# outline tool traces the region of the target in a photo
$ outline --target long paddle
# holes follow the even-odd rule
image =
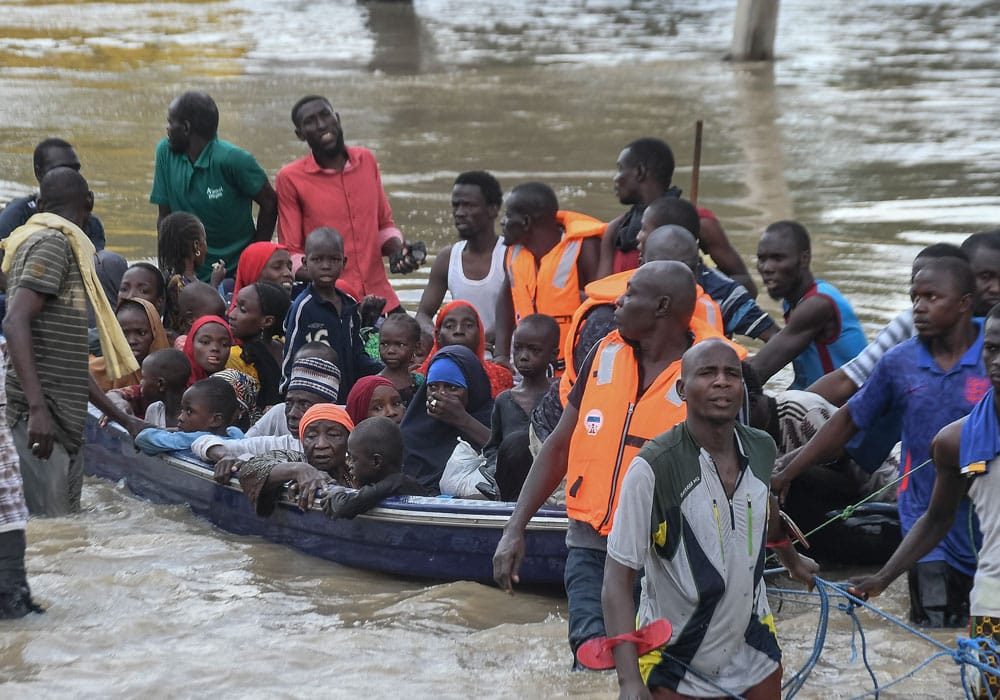
[[[702,146],[703,120],[696,120],[695,131],[695,136],[694,153],[692,165],[690,200],[692,204],[697,205],[701,155]]]

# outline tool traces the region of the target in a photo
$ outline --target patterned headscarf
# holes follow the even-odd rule
[[[227,368],[213,374],[212,376],[222,379],[233,387],[237,400],[241,407],[244,415],[252,425],[260,418],[257,403],[260,387],[259,382],[251,375],[231,368]]]

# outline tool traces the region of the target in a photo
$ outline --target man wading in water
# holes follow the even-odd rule
[[[618,510],[608,543],[602,599],[608,636],[633,632],[637,626],[633,595],[636,575],[646,570],[638,620],[642,626],[664,618],[673,624],[673,634],[666,648],[670,656],[654,651],[638,660],[634,643],[620,643],[614,650],[622,698],[676,698],[720,696],[720,688],[752,700],[780,697],[781,659],[763,579],[765,546],[772,548],[793,578],[809,585],[818,568],[810,558],[800,556],[781,527],[776,499],[769,494],[769,478],[776,454],[775,442],[765,432],[736,423],[744,395],[740,358],[725,341],[709,339],[685,352],[676,391],[687,405],[687,420],[646,444],[631,463],[623,481]]]

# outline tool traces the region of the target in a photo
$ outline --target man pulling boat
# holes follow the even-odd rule
[[[645,625],[666,617],[675,629],[666,647],[639,658],[634,643],[619,644],[613,649],[622,698],[666,698],[711,697],[736,693],[748,699],[779,698],[781,682],[781,658],[763,579],[766,546],[774,550],[793,578],[810,585],[818,568],[812,560],[798,554],[782,527],[776,500],[769,492],[769,480],[777,449],[767,433],[736,423],[744,393],[740,358],[726,341],[709,339],[684,352],[676,391],[688,408],[685,421],[646,444],[632,461],[623,481],[616,517],[608,539],[602,602],[608,636],[633,632],[637,623],[633,595],[636,577],[643,568],[645,578],[639,608],[639,623]]]

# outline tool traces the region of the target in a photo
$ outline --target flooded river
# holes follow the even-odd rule
[[[870,335],[906,304],[905,276],[918,248],[1000,225],[1000,138],[1000,63],[995,36],[996,3],[784,1],[774,65],[739,65],[721,61],[730,41],[734,0],[585,0],[377,3],[240,0],[152,2],[145,0],[0,0],[0,202],[33,190],[31,150],[43,138],[60,135],[76,145],[112,247],[130,258],[155,255],[155,208],[148,203],[155,143],[163,136],[167,103],[185,89],[207,90],[221,106],[220,136],[252,151],[270,174],[306,152],[292,131],[289,107],[307,92],[329,95],[342,117],[347,140],[375,150],[396,221],[408,238],[425,240],[432,251],[453,240],[447,194],[457,171],[486,168],[507,188],[538,178],[554,185],[563,206],[608,219],[620,212],[609,183],[618,151],[633,138],[656,134],[675,147],[678,186],[689,190],[694,122],[706,122],[699,203],[714,210],[751,267],[758,233],[770,220],[797,217],[814,233],[814,270],[850,296]],[[574,697],[613,697],[617,688],[611,674],[570,674],[562,599],[523,593],[510,598],[487,586],[467,582],[433,586],[341,568],[276,546],[220,533],[179,507],[151,506],[107,482],[87,481],[83,515],[30,523],[28,565],[34,591],[50,612],[0,627],[0,693],[3,697],[190,696],[218,692],[247,696]],[[800,697],[851,697],[866,688],[863,667],[851,658],[849,626],[835,612],[827,651]],[[875,621],[869,622],[869,652],[883,681],[903,673],[933,650]],[[798,668],[810,652],[816,618],[812,608],[787,606],[777,616],[788,669]],[[896,697],[954,697],[961,693],[955,666],[940,662],[903,687]],[[394,280],[409,304],[419,299],[422,277]],[[881,603],[903,615],[906,593],[898,584]]]

